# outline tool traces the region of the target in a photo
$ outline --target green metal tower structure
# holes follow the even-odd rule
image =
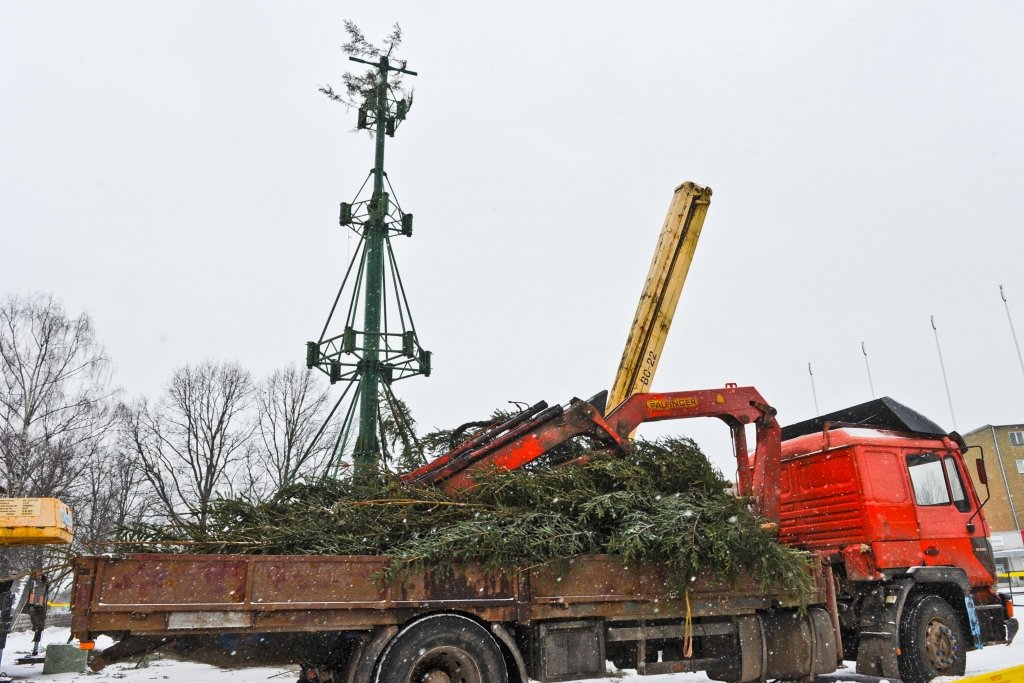
[[[393,72],[416,76],[403,62],[394,63],[384,54],[375,62],[349,56],[349,60],[375,67],[375,86],[363,93],[364,100],[359,108],[357,128],[371,130],[375,141],[375,164],[352,202],[341,203],[339,223],[355,232],[360,238],[318,341],[306,342],[306,367],[317,368],[329,376],[331,384],[348,383],[310,447],[314,448],[336,419],[340,408],[348,400],[341,426],[334,438],[331,465],[336,476],[350,440],[352,428],[358,416],[358,429],[353,450],[354,478],[365,481],[377,475],[382,451],[378,436],[380,414],[379,403],[382,394],[392,399],[391,384],[397,380],[421,374],[428,377],[431,369],[431,354],[420,346],[391,243],[391,237],[412,235],[413,215],[402,210],[384,168],[385,139],[393,136],[408,114],[409,102],[391,87],[388,76]],[[350,293],[343,325],[334,320],[345,292]],[[372,179],[372,191],[368,199],[362,197],[367,185]],[[358,328],[360,311],[363,325]]]

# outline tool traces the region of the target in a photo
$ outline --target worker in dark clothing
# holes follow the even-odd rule
[[[14,606],[14,595],[12,591],[13,583],[12,579],[0,582],[0,659],[6,646],[7,639],[12,627],[15,615],[13,614]]]
[[[42,633],[46,624],[49,586],[47,576],[41,572],[37,571],[32,574],[26,587],[27,597],[24,610],[29,616],[34,634],[32,656],[37,656]]]

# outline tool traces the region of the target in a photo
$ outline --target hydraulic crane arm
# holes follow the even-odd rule
[[[779,517],[779,492],[777,483],[780,475],[781,459],[781,429],[775,418],[776,412],[753,387],[740,387],[730,384],[721,389],[663,393],[635,393],[605,417],[607,424],[620,435],[628,435],[642,423],[696,417],[713,417],[721,419],[730,428],[737,465],[737,482],[739,495],[756,497],[758,513],[777,524]],[[754,423],[756,440],[754,458],[749,455],[744,426]]]
[[[647,277],[608,401],[608,408],[613,409],[632,394],[651,390],[651,386],[699,238],[710,201],[712,190],[687,181],[676,188],[658,240]]]
[[[488,467],[513,470],[536,460],[557,446],[577,436],[587,436],[600,448],[626,453],[630,447],[628,435],[644,422],[700,417],[715,417],[724,421],[731,430],[738,474],[739,495],[756,497],[758,513],[772,521],[778,522],[778,481],[781,453],[781,432],[774,411],[755,388],[728,385],[718,389],[663,393],[636,393],[603,418],[602,393],[588,401],[574,399],[565,407],[540,403],[508,421],[478,434],[448,454],[404,476],[406,482],[424,485],[437,485],[451,492],[472,488],[474,474]],[[744,427],[748,423],[756,426],[756,448],[753,463],[748,452]]]
[[[507,470],[517,469],[539,458],[561,444],[579,435],[587,434],[619,451],[629,447],[621,436],[609,427],[602,416],[606,392],[602,392],[586,401],[574,397],[567,406],[550,406],[545,402],[540,402],[505,422],[483,430],[448,453],[423,466],[404,475],[402,479],[409,483],[424,485],[438,485],[449,491],[457,491],[473,487],[473,475],[486,467],[495,467]]]

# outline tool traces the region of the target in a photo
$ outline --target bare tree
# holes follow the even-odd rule
[[[275,371],[260,385],[256,393],[256,402],[258,411],[257,446],[254,456],[254,490],[260,493],[271,493],[305,476],[320,472],[331,455],[335,434],[325,434],[314,443],[318,431],[325,422],[325,414],[328,408],[328,396],[326,391],[317,391],[313,376],[293,365]]]
[[[94,497],[89,482],[97,463],[104,463],[109,448],[113,417],[109,361],[96,338],[91,319],[85,314],[70,319],[59,302],[49,295],[37,294],[25,297],[9,297],[0,302],[0,477],[5,494],[15,497],[57,497],[70,505],[79,521],[90,519],[92,510],[103,509],[108,501]],[[5,575],[45,565],[60,557],[68,549],[34,547],[19,549],[6,549],[0,558],[0,573]],[[74,549],[82,548],[78,537]]]
[[[12,496],[68,496],[77,484],[84,462],[98,452],[111,426],[110,364],[101,345],[97,342],[91,320],[84,314],[74,319],[68,318],[62,306],[49,295],[39,294],[27,298],[11,297],[0,303],[0,463],[4,489]]]
[[[212,501],[219,495],[231,495],[252,450],[252,436],[255,426],[249,412],[253,396],[253,383],[249,372],[236,363],[205,362],[195,366],[186,366],[176,370],[162,397],[152,407],[144,398],[121,409],[122,441],[126,448],[137,455],[144,477],[151,487],[158,502],[159,512],[171,526],[205,531]]]
[[[107,550],[105,544],[114,539],[122,529],[148,520],[154,513],[157,502],[146,479],[142,465],[136,453],[124,449],[111,447],[101,457],[95,458],[86,466],[84,474],[84,500],[76,507],[75,540],[92,552]]]

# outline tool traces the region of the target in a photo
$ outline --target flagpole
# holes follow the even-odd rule
[[[939,341],[939,337],[933,314],[930,319],[935,338],[943,379],[949,407],[951,414],[954,430],[957,430],[957,423],[946,371]]]
[[[868,378],[871,395],[872,399],[876,398],[875,397],[875,392],[867,353],[864,341],[862,341],[861,346]]]
[[[818,400],[815,387],[814,376],[811,363],[808,361],[808,369],[814,402],[815,410],[815,417],[821,414],[818,404]]]
[[[1007,316],[1011,332],[1013,341],[1018,357],[1022,372],[1024,374],[1024,356],[1022,356],[1020,347],[1015,330],[1006,295],[1005,294],[1003,285],[999,285],[1000,296],[1001,296]]]

